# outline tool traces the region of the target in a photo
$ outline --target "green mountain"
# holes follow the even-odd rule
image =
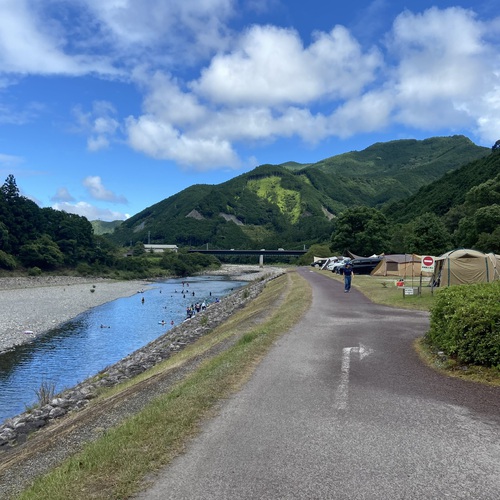
[[[136,242],[167,243],[193,247],[204,247],[207,243],[213,248],[297,248],[328,240],[332,232],[335,217],[347,207],[362,205],[377,207],[406,198],[423,186],[469,162],[488,155],[489,149],[476,146],[466,137],[455,136],[428,139],[423,141],[403,140],[375,144],[360,152],[352,152],[332,157],[313,164],[301,164],[290,162],[280,165],[264,165],[219,185],[194,185],[140,212],[117,227],[110,238],[121,245]]]
[[[338,155],[321,161],[311,166],[337,179],[337,191],[334,197],[348,206],[358,204],[377,206],[399,199],[406,198],[422,187],[465,164],[483,157],[489,153],[490,149],[477,146],[464,136],[454,136],[450,137],[435,137],[420,141],[411,139],[377,143],[361,151],[355,151]]]
[[[483,158],[469,163],[454,171],[446,174],[439,179],[423,187],[413,195],[404,200],[388,204],[383,210],[392,222],[406,223],[418,216],[430,212],[442,217],[452,209],[465,203],[467,195],[471,189],[496,178],[500,173],[500,154],[492,153]]]
[[[100,235],[112,233],[122,222],[121,220],[111,221],[110,222],[106,221],[96,220],[92,220],[94,221],[90,221],[95,235]]]

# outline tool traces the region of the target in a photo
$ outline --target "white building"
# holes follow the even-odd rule
[[[172,245],[150,244],[144,244],[144,248],[146,252],[161,253],[168,251],[174,252],[177,253],[178,251],[178,246],[176,245]]]

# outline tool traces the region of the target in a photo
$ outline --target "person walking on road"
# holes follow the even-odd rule
[[[344,293],[348,293],[350,292],[353,273],[353,267],[351,262],[348,262],[344,267]]]

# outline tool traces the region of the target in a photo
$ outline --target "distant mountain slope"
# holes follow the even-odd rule
[[[107,222],[109,221],[93,220],[95,221],[90,221],[95,235],[100,235],[112,233],[116,227],[117,227],[123,222],[120,220],[113,221]]]
[[[489,154],[489,149],[476,146],[462,135],[421,141],[407,140],[376,144],[360,152],[352,152],[326,159],[315,164],[305,165],[290,162],[280,165],[263,165],[219,185],[194,185],[144,210],[121,224],[110,237],[117,243],[124,244],[133,241],[174,244],[201,248],[207,244],[220,248],[298,248],[328,239],[333,230],[333,219],[345,208],[356,205],[377,206],[405,198],[416,192],[418,188],[467,163]]]
[[[406,223],[418,216],[428,212],[441,216],[445,215],[450,209],[464,203],[467,192],[473,187],[495,178],[500,172],[500,156],[497,152],[463,166],[456,170],[445,175],[441,178],[422,188],[407,199],[387,205],[384,210],[388,217],[395,222]]]
[[[478,146],[464,136],[458,135],[450,137],[435,137],[420,141],[412,139],[391,141],[384,143],[377,143],[361,151],[355,151],[331,157],[311,165],[309,168],[316,168],[329,175],[334,175],[338,180],[339,189],[336,195],[337,199],[345,204],[359,203],[371,206],[378,206],[399,199],[405,198],[416,192],[419,188],[468,163],[489,154],[489,149]]]

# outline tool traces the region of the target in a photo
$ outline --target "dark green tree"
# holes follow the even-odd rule
[[[23,245],[20,249],[19,256],[23,264],[28,267],[38,267],[43,270],[55,269],[62,264],[65,257],[55,242],[47,235],[43,235],[33,242]]]
[[[410,231],[405,238],[405,243],[406,251],[410,253],[440,255],[451,249],[451,237],[443,221],[436,215],[432,213],[426,213],[416,218],[409,226]]]
[[[136,257],[144,255],[146,252],[144,244],[141,242],[137,242],[134,246],[132,250],[133,255]]]
[[[20,193],[15,179],[13,175],[9,174],[4,183],[0,188],[0,192],[4,199],[8,202],[12,201],[20,197]]]
[[[385,252],[388,246],[388,225],[386,217],[378,209],[362,206],[358,206],[344,211],[338,218],[336,222],[336,228],[332,236],[331,241],[330,248],[333,254],[344,254],[349,251],[357,255],[366,255],[379,254]]]

